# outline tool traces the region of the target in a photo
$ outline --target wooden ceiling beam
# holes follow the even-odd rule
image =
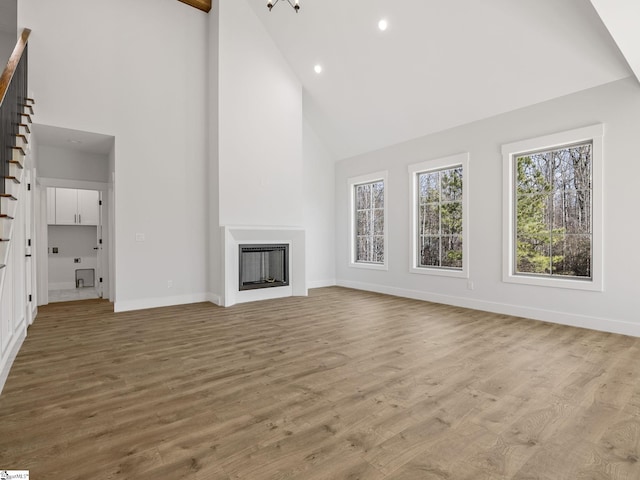
[[[203,11],[208,13],[211,10],[212,6],[212,0],[178,0],[183,3],[187,4],[196,8]]]

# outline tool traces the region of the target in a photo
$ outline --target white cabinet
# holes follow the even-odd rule
[[[99,225],[99,192],[91,190],[78,190],[78,206],[79,224],[86,225]]]
[[[91,190],[82,190],[63,188],[55,188],[55,207],[55,220],[49,219],[49,224],[64,225],[98,225],[99,221],[99,192]],[[50,203],[50,197],[48,191],[48,198]]]
[[[78,225],[77,210],[77,190],[64,188],[55,188],[55,225]]]

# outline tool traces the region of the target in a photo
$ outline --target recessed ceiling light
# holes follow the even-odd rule
[[[386,19],[381,19],[378,23],[378,27],[381,31],[385,31],[388,27],[388,23]]]
[[[314,71],[318,74],[319,74],[323,71],[323,67],[319,64],[316,64],[314,67]]]

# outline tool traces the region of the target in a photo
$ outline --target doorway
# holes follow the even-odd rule
[[[38,146],[36,158],[37,172],[36,186],[39,199],[39,212],[37,216],[38,250],[37,274],[38,280],[38,306],[53,302],[83,300],[93,298],[103,298],[114,301],[111,274],[113,264],[111,242],[111,227],[114,223],[112,207],[115,137],[43,125],[34,124],[32,129]]]
[[[101,280],[102,276],[102,192],[95,190],[47,187],[47,209],[48,299],[49,303],[58,302],[102,298],[103,293]]]

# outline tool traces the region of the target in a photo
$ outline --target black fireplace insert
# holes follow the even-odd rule
[[[239,290],[249,290],[263,288],[286,286],[289,285],[289,244],[241,244],[239,247]]]

